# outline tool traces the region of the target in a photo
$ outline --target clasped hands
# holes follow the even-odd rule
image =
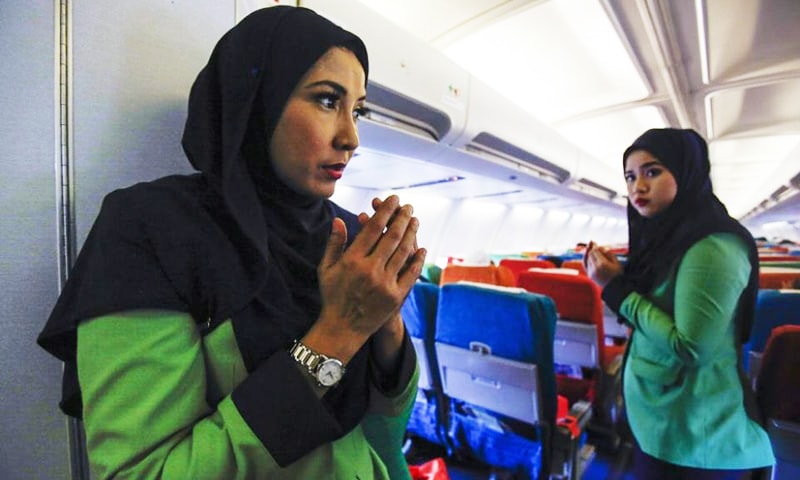
[[[402,341],[403,325],[399,313],[400,307],[419,276],[427,253],[424,248],[418,248],[416,237],[419,224],[410,205],[400,205],[398,196],[392,195],[383,200],[374,199],[372,205],[375,211],[372,217],[365,213],[359,215],[361,230],[348,249],[344,249],[348,233],[342,219],[334,219],[331,234],[318,271],[322,302],[321,316],[304,339],[304,343],[321,352],[339,359],[346,363],[374,333],[389,364],[393,362]]]

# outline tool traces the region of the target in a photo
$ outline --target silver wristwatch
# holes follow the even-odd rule
[[[292,358],[301,365],[305,367],[310,375],[316,380],[319,386],[324,387],[331,387],[337,384],[341,379],[345,372],[345,367],[341,361],[314,351],[305,345],[299,340],[295,340],[289,351]]]

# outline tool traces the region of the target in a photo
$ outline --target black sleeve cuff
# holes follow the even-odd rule
[[[329,414],[308,383],[307,379],[303,378],[290,356],[285,352],[280,350],[262,363],[230,394],[234,403],[245,421],[281,467],[286,467],[320,445],[331,442],[342,435],[342,429],[334,417]]]
[[[624,275],[619,275],[610,281],[604,288],[602,292],[602,298],[603,300],[609,308],[619,315],[621,305],[627,296],[635,290],[632,283],[626,279]]]
[[[416,353],[407,330],[404,329],[404,336],[399,356],[398,366],[395,372],[389,374],[383,373],[376,367],[372,367],[373,382],[376,388],[380,393],[388,398],[392,398],[403,392],[413,376],[417,364]]]

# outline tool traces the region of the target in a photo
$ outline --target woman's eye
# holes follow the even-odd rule
[[[317,96],[317,100],[320,105],[327,109],[335,109],[339,100],[339,96],[333,93],[322,93]]]
[[[635,182],[635,177],[632,175],[625,175],[625,177],[624,178],[627,183],[632,183],[634,180]]]
[[[656,177],[661,174],[661,169],[659,168],[651,168],[646,171],[646,175],[649,177]]]
[[[357,107],[353,112],[353,117],[357,120],[365,116],[369,113],[369,110],[365,107]]]

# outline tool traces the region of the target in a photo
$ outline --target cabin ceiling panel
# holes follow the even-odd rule
[[[800,3],[796,0],[759,0],[737,1],[734,6],[730,0],[706,0],[707,24],[707,40],[710,53],[708,59],[710,81],[716,83],[800,69],[800,44],[792,39],[797,39],[796,32],[800,23]]]
[[[772,134],[782,132],[800,132],[800,119],[797,114],[800,109],[800,78],[747,88],[723,90],[710,97],[710,114],[715,138],[750,135],[762,133]],[[787,98],[799,99],[795,102],[786,102]]]
[[[600,4],[596,0],[544,1],[513,15],[504,17],[459,39],[443,49],[446,54],[489,85],[513,99],[536,117],[547,122],[557,121],[587,111],[636,100],[647,96],[648,90]]]
[[[763,166],[767,170],[770,164],[776,165],[782,163],[800,144],[800,134],[782,135],[768,137],[754,137],[716,141],[710,147],[710,156],[712,160],[712,173],[715,168],[722,169],[726,166],[753,165]],[[768,170],[765,175],[774,173]]]

